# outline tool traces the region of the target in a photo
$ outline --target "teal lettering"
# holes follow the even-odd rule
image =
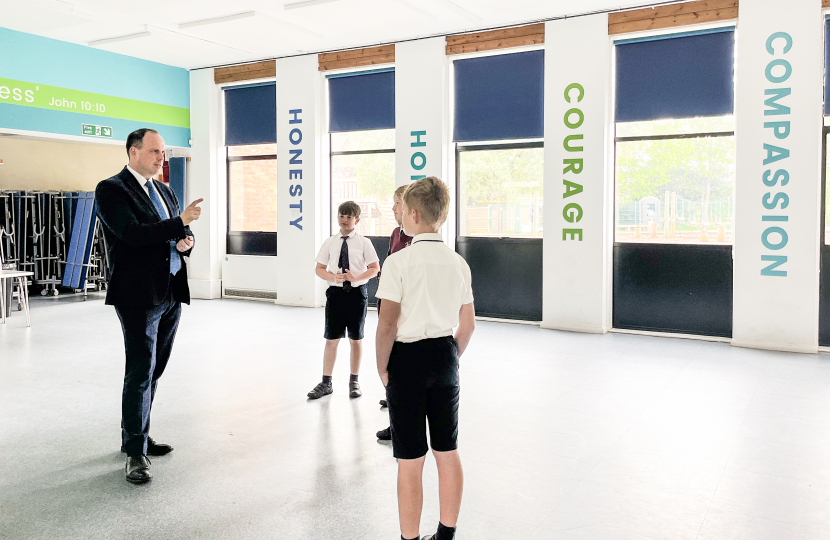
[[[775,185],[780,181],[780,185],[783,186],[787,185],[789,181],[789,174],[787,170],[781,169],[775,172],[771,180],[769,177],[772,171],[768,170],[763,173],[763,182],[766,186],[771,187]]]
[[[764,247],[771,250],[779,250],[786,246],[788,240],[788,236],[785,230],[780,227],[769,227],[763,232],[761,237]],[[770,234],[775,234],[775,233],[779,234],[781,238],[779,242],[775,244],[771,243],[768,238]]]
[[[774,134],[777,139],[783,139],[787,138],[790,132],[790,121],[783,121],[779,122],[764,122],[764,128],[772,128]]]
[[[767,157],[763,160],[763,164],[766,165],[789,157],[789,150],[768,144],[763,145],[765,151],[767,152]]]
[[[765,73],[767,80],[773,83],[782,83],[788,80],[792,73],[792,68],[790,63],[783,59],[774,59],[766,67]],[[772,73],[772,69],[779,66],[784,67],[784,74],[780,76],[774,76]]]
[[[426,131],[412,131],[410,136],[416,137],[416,141],[411,143],[411,147],[417,147],[426,146],[426,141],[421,141],[420,137],[426,135]]]
[[[777,255],[779,256],[771,255],[762,255],[760,260],[774,263],[762,269],[761,274],[762,276],[781,277],[787,277],[787,271],[776,270],[774,269],[787,262],[787,256]]]
[[[771,195],[768,191],[762,198],[762,202],[763,206],[767,209],[775,209],[780,200],[782,202],[780,207],[782,210],[788,207],[789,199],[786,193],[780,192],[775,194],[772,201],[769,200]]]
[[[793,42],[791,37],[788,33],[784,32],[777,32],[770,35],[766,42],[766,49],[770,55],[774,55],[773,42],[777,39],[784,39],[785,43],[783,51],[784,54],[788,53],[792,46]]]
[[[781,88],[777,89],[767,89],[764,93],[768,96],[772,96],[764,100],[765,106],[771,108],[764,111],[764,115],[768,116],[777,115],[789,115],[791,111],[790,107],[781,104],[776,101],[782,98],[791,95],[791,88]]]

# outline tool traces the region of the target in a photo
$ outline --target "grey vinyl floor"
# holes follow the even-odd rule
[[[123,344],[115,312],[98,299],[59,298],[34,300],[31,330],[17,312],[0,331],[0,539],[399,539],[395,487],[396,464],[388,445],[378,443],[373,433],[387,425],[387,413],[377,405],[383,394],[373,364],[375,313],[369,313],[360,400],[347,398],[347,345],[342,343],[331,397],[308,403],[304,394],[318,382],[322,360],[323,311],[238,301],[197,301],[185,308],[171,363],[160,384],[154,409],[151,435],[176,447],[172,455],[153,459],[154,482],[141,487],[125,483],[119,444],[120,395],[123,372]],[[457,538],[556,539],[818,540],[830,538],[830,357],[734,349],[727,344],[615,334],[590,335],[550,331],[531,326],[480,322],[470,348],[461,361],[462,399],[459,441],[467,481]],[[438,520],[437,482],[434,461],[427,460],[422,534],[433,533]]]

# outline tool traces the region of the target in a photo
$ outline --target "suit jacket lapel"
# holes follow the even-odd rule
[[[129,170],[125,167],[119,175],[127,188],[131,191],[134,197],[144,205],[146,211],[155,216],[160,222],[163,218],[159,215],[148,195],[138,181]]]

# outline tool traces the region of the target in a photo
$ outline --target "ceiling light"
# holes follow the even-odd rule
[[[109,44],[126,41],[148,37],[152,35],[150,31],[142,32],[109,38],[101,39],[88,42],[88,45],[92,47],[97,47]]]
[[[257,13],[253,10],[248,12],[240,13],[232,15],[213,18],[200,20],[179,24],[177,28],[183,29],[207,25],[224,23],[236,20],[249,18],[252,17],[256,17]]]
[[[338,1],[340,0],[300,0],[302,1],[293,2],[285,4],[282,8],[285,10],[304,8]]]

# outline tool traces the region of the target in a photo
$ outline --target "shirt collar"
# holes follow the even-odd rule
[[[133,169],[128,165],[126,167],[129,172],[133,174],[133,175],[142,187],[145,187],[145,184],[150,180],[145,178],[140,174]]]
[[[413,244],[422,241],[439,241],[443,242],[442,236],[438,233],[423,233],[415,236],[412,241]]]
[[[353,238],[357,233],[356,229],[355,228],[352,232],[347,235],[348,238]],[[338,235],[341,239],[343,237],[342,232],[338,231]]]

